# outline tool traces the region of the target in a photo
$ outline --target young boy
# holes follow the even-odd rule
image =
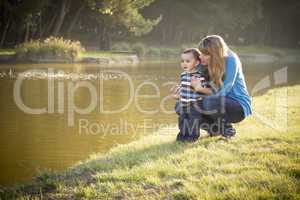
[[[208,79],[208,73],[204,70],[203,66],[199,65],[201,63],[200,58],[200,51],[195,48],[191,48],[184,51],[181,56],[181,66],[184,71],[181,74],[181,78],[180,85],[174,93],[174,98],[178,100],[175,107],[175,111],[179,116],[178,120],[178,124],[180,131],[177,136],[176,141],[188,141],[192,142],[197,140],[200,136],[199,129],[199,120],[192,112],[191,106],[194,106],[194,103],[201,100],[205,94],[196,91],[193,87],[191,83],[192,79],[197,78],[201,79],[202,87],[205,88],[209,88]]]

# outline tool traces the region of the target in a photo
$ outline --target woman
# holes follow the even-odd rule
[[[208,72],[210,78],[210,82],[213,89],[212,91],[202,87],[201,84],[201,80],[194,78],[192,79],[191,84],[194,89],[199,92],[205,93],[208,95],[196,104],[191,111],[191,118],[194,118],[192,126],[197,128],[199,127],[208,131],[211,136],[216,135],[221,135],[225,137],[235,136],[236,132],[232,125],[232,123],[240,122],[248,116],[252,114],[251,99],[248,93],[240,61],[237,55],[233,51],[229,49],[223,38],[217,35],[211,35],[202,39],[199,45],[199,49],[202,53],[201,57],[201,67]]]

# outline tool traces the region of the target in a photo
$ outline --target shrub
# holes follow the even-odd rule
[[[126,42],[117,42],[116,44],[115,42],[112,46],[112,50],[117,51],[131,51],[131,49],[130,45]]]
[[[66,40],[62,38],[52,37],[50,37],[42,41],[38,40],[27,42],[21,44],[16,47],[16,58],[19,60],[23,60],[42,59],[47,58],[58,59],[62,59],[67,61],[72,62],[79,59],[81,55],[85,50],[81,45],[79,41],[76,41]]]
[[[180,50],[176,49],[168,48],[162,48],[161,47],[160,52],[161,57],[167,57],[165,58],[174,57],[178,57],[180,54]]]
[[[132,51],[135,52],[138,56],[143,57],[145,56],[146,49],[144,44],[140,43],[136,43],[132,45]]]
[[[146,55],[150,57],[160,57],[160,49],[159,48],[151,47],[147,50],[147,51]]]

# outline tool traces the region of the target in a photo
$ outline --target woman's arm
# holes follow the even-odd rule
[[[202,87],[201,79],[194,77],[192,77],[191,81],[191,85],[197,93],[198,92],[203,93],[207,95],[211,95],[212,93],[212,89],[210,88],[206,88]]]
[[[207,95],[211,95],[212,93],[212,89],[210,88],[206,88],[202,87],[201,83],[199,84],[198,85],[194,87],[195,91],[203,93]]]

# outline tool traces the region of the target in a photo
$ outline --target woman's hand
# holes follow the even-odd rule
[[[204,78],[200,78],[195,76],[192,76],[191,79],[191,85],[194,89],[194,90],[198,92],[202,92],[203,89],[202,84],[202,80],[204,80]]]
[[[212,94],[212,90],[210,88],[206,88],[202,87],[202,82],[204,79],[205,78],[201,78],[193,76],[191,79],[191,85],[196,92],[200,92],[206,94],[206,95],[210,95]]]

